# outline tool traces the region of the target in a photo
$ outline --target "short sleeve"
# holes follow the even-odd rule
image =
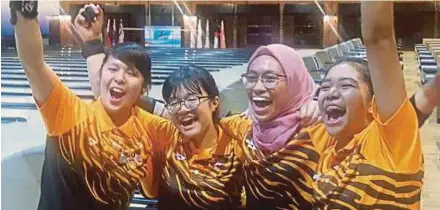
[[[151,139],[153,145],[153,149],[155,153],[159,153],[164,151],[167,146],[172,142],[176,135],[177,129],[174,124],[170,121],[160,117],[145,112],[143,116],[143,124],[149,135]]]
[[[309,134],[310,138],[312,141],[316,151],[320,154],[321,154],[335,142],[335,139],[328,134],[325,125],[322,123],[319,124],[314,126],[310,126],[303,129],[302,132],[306,132]]]
[[[51,93],[49,96],[42,104],[38,105],[38,108],[42,117],[49,136],[57,136],[61,135],[71,129],[76,124],[81,121],[86,119],[91,112],[89,105],[78,97],[73,92],[63,85],[59,78],[57,78],[54,85]]]
[[[382,142],[387,146],[387,150],[390,152],[396,167],[400,166],[406,166],[411,167],[413,164],[416,168],[421,162],[422,156],[420,139],[417,116],[413,106],[407,98],[392,117],[385,122],[381,122],[377,109],[376,100],[373,98],[373,106],[372,108],[373,116],[377,126],[378,134]]]
[[[235,139],[239,139],[240,140],[244,139],[245,135],[251,130],[252,125],[252,121],[243,117],[239,115],[232,115],[234,116],[227,117],[220,119],[219,124],[219,125],[223,130],[225,133],[229,135]]]

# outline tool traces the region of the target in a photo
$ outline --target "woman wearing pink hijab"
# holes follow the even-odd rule
[[[244,183],[246,194],[246,208],[251,209],[311,209],[312,195],[312,179],[320,154],[315,150],[314,145],[308,134],[308,130],[301,125],[301,119],[300,108],[311,103],[317,87],[307,70],[301,57],[295,50],[287,46],[279,44],[272,44],[265,46],[259,47],[250,58],[247,72],[241,76],[247,91],[249,102],[249,110],[248,114],[252,122],[239,116],[234,116],[222,119],[220,124],[232,135],[243,140],[243,149]]]

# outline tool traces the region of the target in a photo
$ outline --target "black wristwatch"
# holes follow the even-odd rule
[[[104,47],[101,40],[99,39],[94,39],[96,40],[85,41],[81,47],[82,52],[82,56],[86,59],[90,56],[102,53],[104,53]]]
[[[17,21],[17,17],[16,12],[20,12],[23,16],[24,18],[29,19],[33,19],[37,17],[38,15],[38,1],[16,1],[10,0],[9,5],[11,13],[11,17],[10,21],[12,25],[15,25]]]

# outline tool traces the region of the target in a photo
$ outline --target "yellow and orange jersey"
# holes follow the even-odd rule
[[[153,151],[168,145],[171,135],[166,135],[173,132],[171,123],[159,117],[154,116],[136,107],[132,111],[130,118],[120,127],[115,126],[99,100],[91,104],[85,103],[66,87],[58,79],[55,83],[52,92],[46,101],[39,105],[39,109],[42,116],[48,133],[56,143],[63,159],[71,168],[71,176],[76,176],[75,180],[85,184],[87,189],[84,193],[88,194],[101,203],[116,208],[123,208],[127,206],[134,190],[141,184],[143,194],[149,197],[157,196],[157,189],[152,188],[155,181],[153,162]]]
[[[162,153],[157,155],[157,163],[161,166],[159,188],[159,209],[236,209],[241,208],[242,172],[241,150],[236,140],[222,131],[218,126],[218,138],[215,144],[208,148],[203,150],[198,150],[191,141],[185,141],[176,130],[172,142]]]
[[[312,180],[319,158],[319,154],[315,149],[314,145],[308,133],[308,128],[303,129],[292,137],[282,149],[271,154],[265,154],[257,148],[252,139],[252,122],[244,119],[238,116],[232,116],[221,120],[220,125],[229,133],[237,139],[242,139],[241,143],[243,151],[243,173],[244,171],[243,181],[246,192],[246,208],[251,209],[311,209],[313,197]]]
[[[319,125],[308,131],[318,148],[321,156],[316,172],[313,177],[314,199],[314,206],[318,209],[419,209],[423,174],[423,160],[416,113],[407,99],[397,112],[386,122],[381,121],[376,109],[375,100],[373,100],[373,112],[374,121],[365,129],[354,137],[348,145],[336,151],[335,146],[336,140],[325,131],[325,125]]]

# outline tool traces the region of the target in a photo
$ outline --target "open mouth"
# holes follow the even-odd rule
[[[346,112],[347,111],[343,108],[338,106],[332,105],[331,105],[326,108],[326,114],[327,122],[330,124],[334,124],[340,122],[341,119],[345,116]]]
[[[110,94],[112,98],[112,99],[117,100],[121,99],[125,94],[125,90],[124,92],[122,89],[115,87],[111,88],[110,89]]]
[[[193,125],[198,119],[196,118],[198,117],[192,116],[188,116],[186,117],[185,117],[181,119],[180,120],[180,124],[185,127]]]
[[[265,108],[271,105],[272,103],[272,101],[266,98],[258,97],[253,97],[253,100],[252,100],[255,106],[259,108]]]

